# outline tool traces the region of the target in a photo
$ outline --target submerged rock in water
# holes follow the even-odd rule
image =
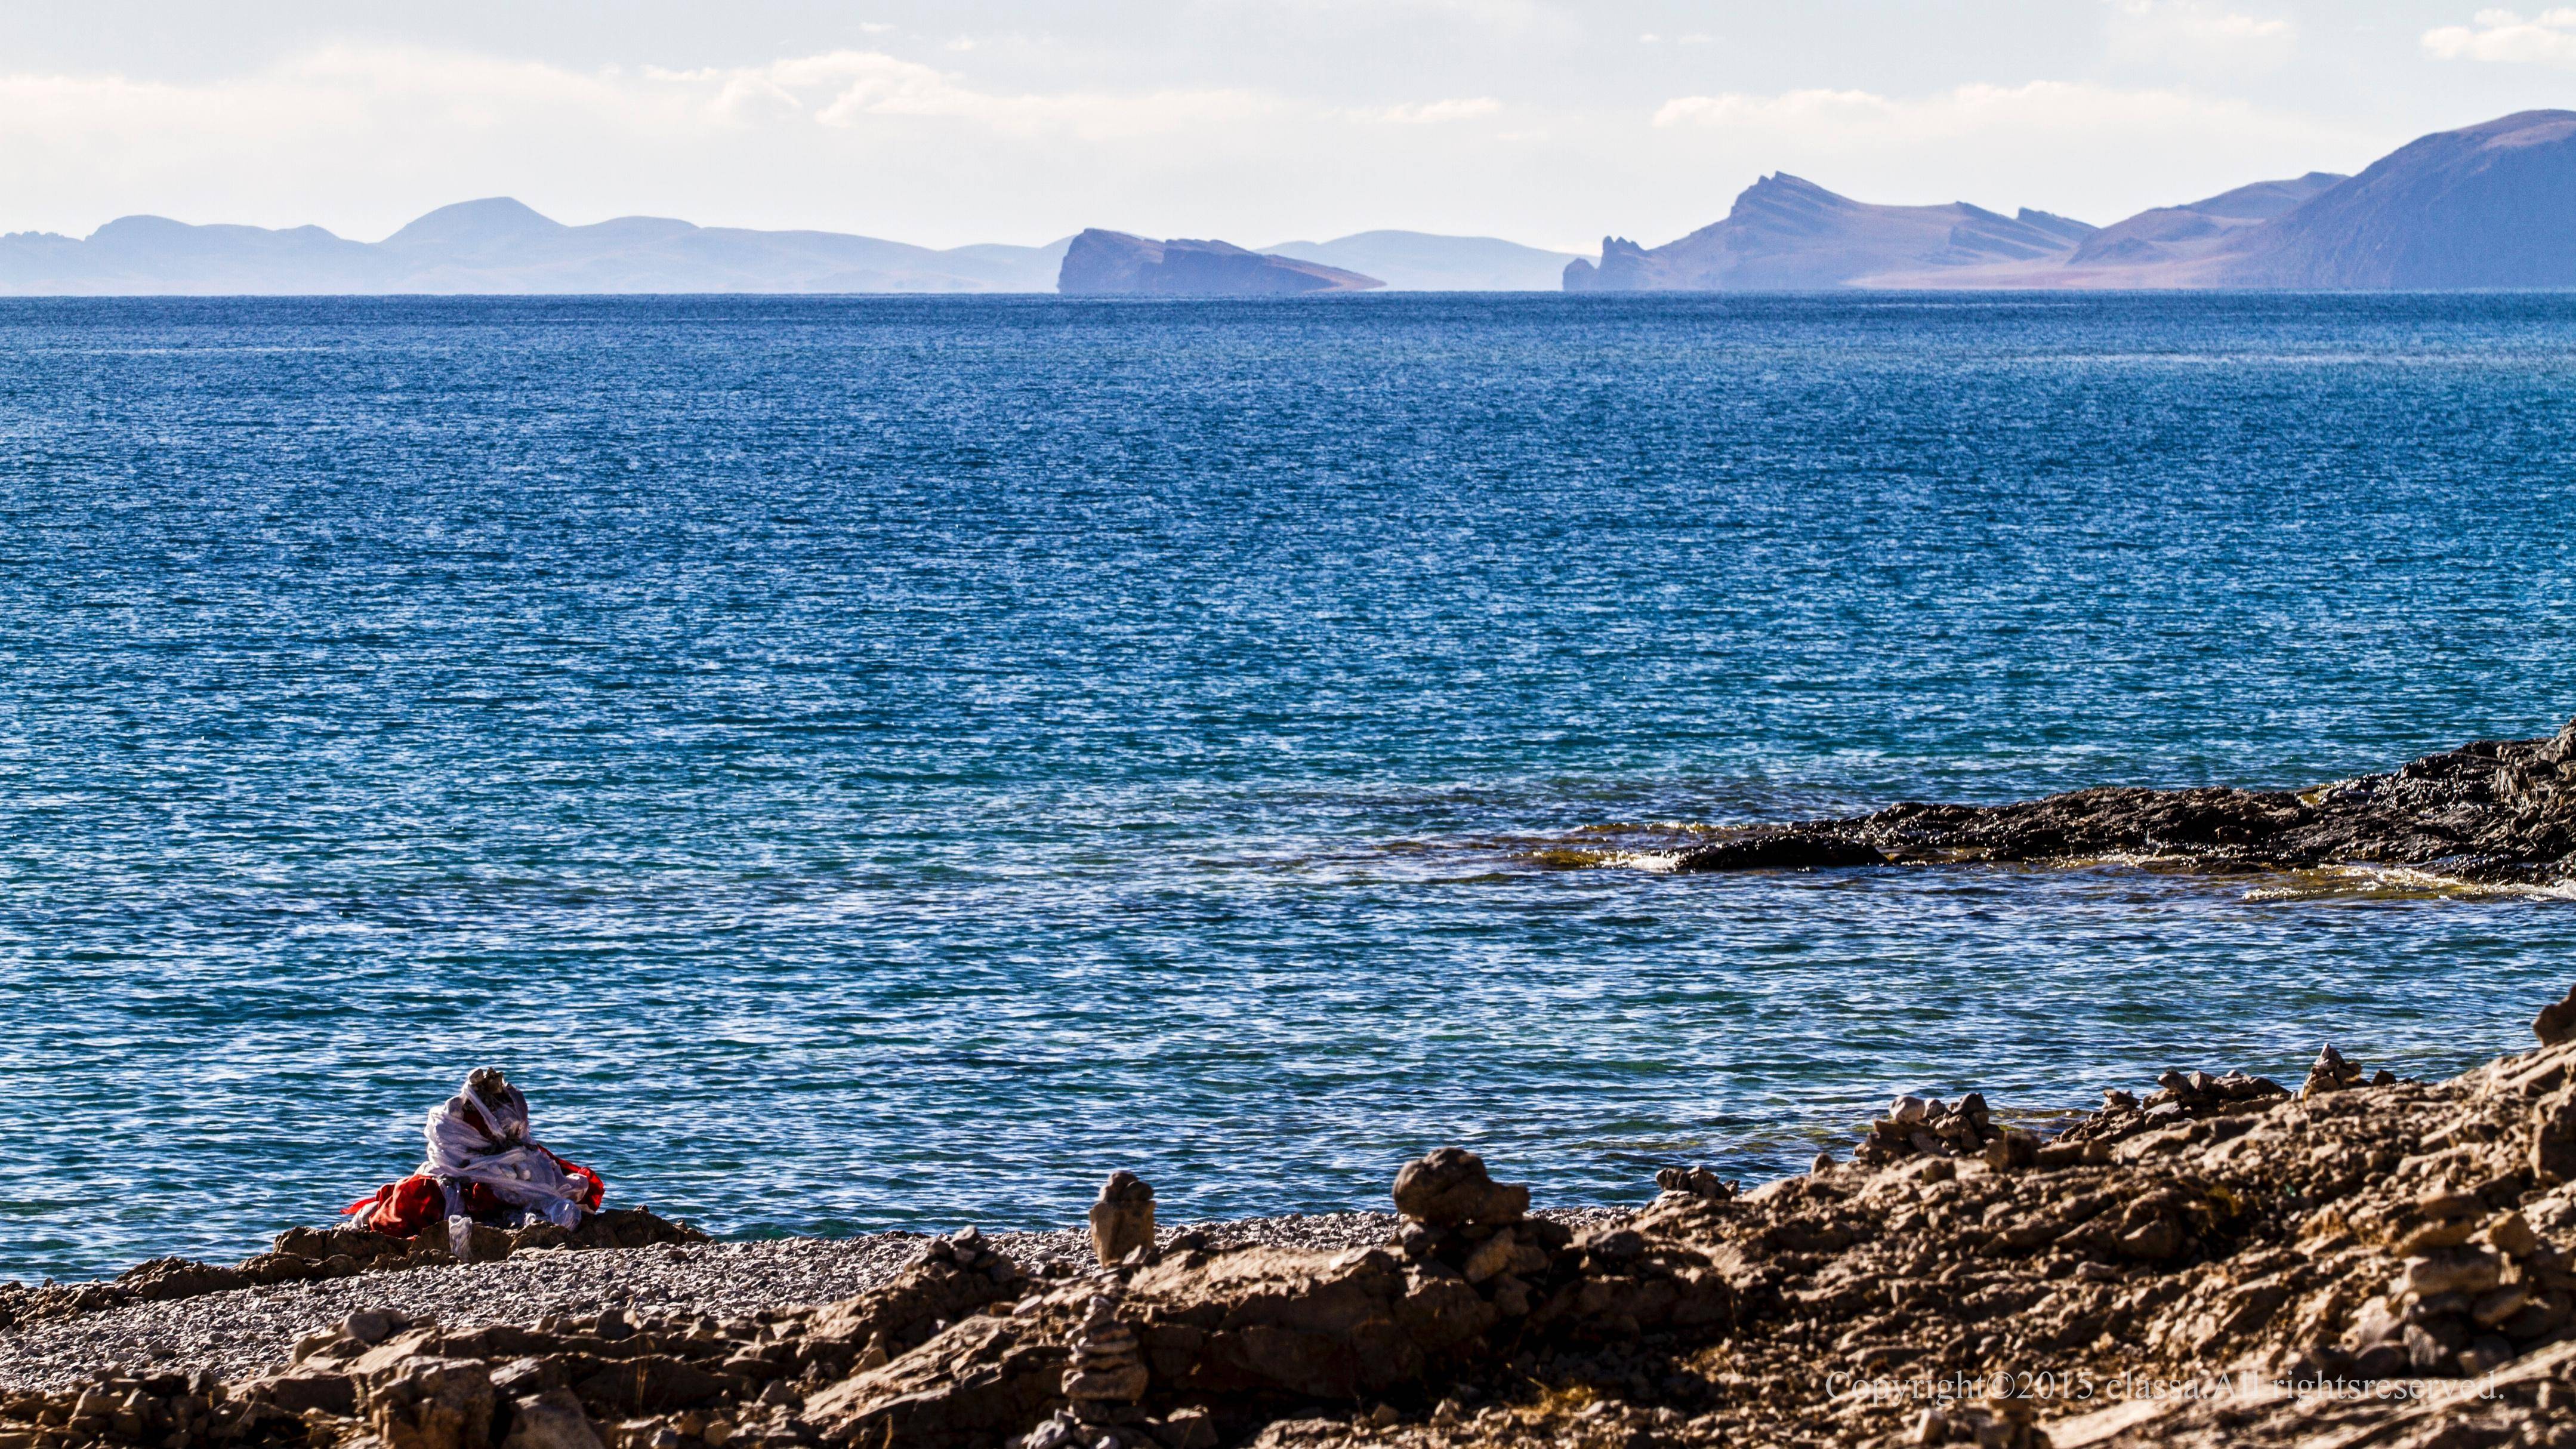
[[[2041,861],[2131,854],[2178,859],[2205,867],[2245,869],[2365,864],[2410,866],[2479,882],[2553,882],[2576,878],[2576,720],[2544,739],[2478,742],[2398,768],[2298,792],[2213,788],[2098,787],[2000,806],[1902,803],[1865,817],[1748,828],[1678,854],[1673,868],[1684,872],[1962,861]],[[2557,1027],[2576,1031],[2576,1008]]]

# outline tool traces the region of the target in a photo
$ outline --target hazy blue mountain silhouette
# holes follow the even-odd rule
[[[2321,172],[2245,186],[2187,205],[2152,209],[2096,231],[2026,210],[2013,219],[1974,206],[1892,207],[1854,201],[1792,176],[1769,176],[1739,196],[1727,219],[1658,248],[1609,237],[1599,265],[1578,261],[1566,267],[1566,290],[1801,290],[1852,286],[1898,288],[2229,288],[2373,289],[2576,288],[2576,111],[2530,111],[2418,139],[2351,177]]]
[[[18,294],[680,293],[717,292],[970,292],[1051,290],[1066,243],[1020,248],[993,244],[941,250],[840,233],[702,227],[675,219],[631,216],[579,227],[561,224],[508,197],[439,207],[376,244],[346,240],[315,226],[279,230],[227,225],[198,226],[150,216],[121,218],[82,240],[37,232],[0,236],[0,291]]]
[[[1576,254],[1543,250],[1495,238],[1440,235],[1398,230],[1375,230],[1323,242],[1296,241],[1260,248],[1265,253],[1308,261],[1377,278],[1396,291],[1523,291],[1556,290],[1563,271]]]
[[[2348,178],[2339,174],[2312,171],[2299,178],[2255,183],[2184,205],[2151,209],[2102,228],[2083,240],[2066,259],[2069,266],[2150,264],[2176,261],[2212,252],[2244,230],[2283,215]]]
[[[1074,237],[1060,268],[1058,291],[1067,295],[1276,296],[1323,292],[1373,290],[1384,285],[1379,279],[1319,263],[1258,252],[1222,241],[1197,239],[1154,239],[1092,227]]]
[[[1799,177],[1781,173],[1762,178],[1738,196],[1727,218],[1662,247],[1647,249],[1619,236],[1605,238],[1599,263],[1577,259],[1565,267],[1562,286],[1568,291],[1689,290],[1815,290],[1852,284],[1880,273],[2063,258],[2093,229],[2082,222],[2026,209],[2014,218],[1965,203],[1930,206],[1890,206],[1859,202]]]
[[[2244,237],[2217,275],[2235,284],[2336,289],[2576,288],[2576,111],[2546,110],[2519,113],[2468,128],[2422,137]]]

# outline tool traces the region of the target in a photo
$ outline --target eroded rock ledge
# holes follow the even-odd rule
[[[972,1231],[932,1242],[887,1285],[826,1307],[735,1317],[602,1313],[511,1324],[413,1322],[365,1311],[302,1342],[290,1363],[248,1380],[109,1372],[72,1391],[0,1395],[0,1449],[113,1445],[306,1449],[859,1449],[911,1445],[958,1449],[1216,1449],[1216,1445],[1795,1444],[2542,1446],[2576,1442],[2576,993],[2537,1021],[2540,1045],[2442,1084],[2401,1081],[2325,1052],[2298,1090],[2250,1076],[2177,1070],[2049,1140],[1998,1122],[1982,1101],[1899,1100],[1853,1160],[1742,1192],[1704,1170],[1671,1171],[1664,1196],[1628,1221],[1573,1225],[1529,1216],[1529,1192],[1452,1148],[1408,1166],[1394,1186],[1403,1225],[1386,1243],[1337,1251],[1212,1247],[1200,1236],[1133,1248],[1110,1267],[1029,1272]]]
[[[2208,869],[2271,869],[2353,864],[2418,867],[2467,881],[2549,883],[2576,879],[2576,721],[2552,737],[2520,741],[2482,741],[2396,769],[2297,791],[2100,787],[1999,806],[1902,803],[1863,817],[1744,828],[1677,854],[1674,868],[1687,872],[1975,861],[2043,861],[2126,855],[2175,859]]]

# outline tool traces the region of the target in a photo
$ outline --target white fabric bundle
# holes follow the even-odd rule
[[[480,1182],[505,1202],[534,1211],[558,1226],[569,1228],[581,1223],[589,1182],[565,1171],[548,1152],[527,1137],[528,1113],[525,1095],[512,1085],[498,1102],[485,1100],[469,1082],[453,1097],[429,1112],[425,1129],[429,1157],[420,1171],[438,1180],[444,1190],[451,1232],[465,1221],[461,1185]],[[475,1125],[477,1115],[490,1130]]]

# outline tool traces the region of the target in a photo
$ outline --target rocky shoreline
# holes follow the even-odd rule
[[[1121,1173],[1082,1233],[514,1250],[499,1259],[238,1287],[29,1318],[1,1336],[0,1448],[332,1449],[857,1449],[909,1444],[979,1449],[1215,1449],[1219,1445],[1787,1444],[2576,1446],[2576,993],[2534,1023],[2539,1044],[2445,1083],[2405,1082],[2326,1051],[2298,1087],[2179,1068],[2049,1139],[1999,1123],[1981,1100],[1899,1099],[1847,1159],[1744,1192],[1704,1170],[1675,1169],[1643,1212],[1546,1214],[1469,1153],[1432,1152],[1395,1179],[1395,1214],[1154,1229],[1151,1188]],[[116,1361],[103,1357],[182,1323],[251,1325],[242,1336]]]
[[[2554,885],[2576,880],[2576,720],[2554,736],[2535,740],[2475,742],[2389,771],[2297,790],[2094,788],[1999,806],[1903,803],[1860,817],[1737,828],[1670,856],[1669,867],[1681,872],[2072,860],[2124,856],[2165,860],[2213,870],[2291,869],[2338,865],[2405,866],[2473,883]]]
[[[854,1238],[713,1242],[691,1229],[653,1219],[648,1243],[619,1246],[612,1241],[556,1245],[542,1229],[512,1235],[478,1232],[479,1259],[457,1264],[436,1233],[374,1270],[271,1277],[247,1285],[226,1280],[232,1271],[165,1259],[105,1282],[20,1291],[44,1309],[0,1330],[0,1391],[57,1388],[83,1381],[104,1364],[235,1379],[287,1358],[297,1341],[358,1311],[385,1310],[422,1321],[502,1321],[618,1309],[643,1318],[685,1311],[733,1318],[832,1303],[884,1284],[931,1241],[923,1233],[889,1232]],[[1383,1241],[1398,1223],[1391,1213],[1303,1215],[1166,1228],[1157,1237],[1168,1244],[1188,1232],[1221,1245],[1333,1249]],[[992,1234],[994,1248],[1034,1275],[1090,1254],[1083,1231]],[[356,1235],[293,1229],[280,1240],[298,1248]],[[1571,1219],[1612,1216],[1598,1209]],[[522,1235],[536,1242],[509,1251]]]

